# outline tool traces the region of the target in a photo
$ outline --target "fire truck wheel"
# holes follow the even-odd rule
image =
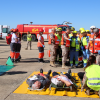
[[[36,41],[36,35],[32,35],[32,41]]]
[[[27,41],[27,35],[25,33],[22,37],[23,41]]]

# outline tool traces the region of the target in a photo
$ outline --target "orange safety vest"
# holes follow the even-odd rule
[[[67,33],[65,33],[63,34],[62,35],[61,45],[64,45],[64,36],[63,35]],[[66,45],[65,43],[66,47],[70,47],[70,41],[68,40],[66,40]],[[68,33],[67,36],[68,38]]]
[[[59,45],[59,41],[57,41],[58,39],[56,35],[54,35],[54,37],[56,41],[55,40],[54,44]],[[50,33],[49,35],[49,39],[48,44],[51,44],[52,43],[52,39],[50,37]],[[52,32],[52,34],[53,34],[53,33]]]
[[[87,34],[87,36],[91,37],[91,34]]]
[[[41,43],[44,45],[44,40],[43,36],[41,36],[39,34],[38,38],[39,40],[39,37],[41,37]],[[38,47],[43,47],[38,40],[37,46]]]
[[[100,33],[94,40],[94,35],[95,34],[91,35],[90,41],[89,45],[90,43],[90,52],[93,53],[98,53],[98,50],[100,50]]]

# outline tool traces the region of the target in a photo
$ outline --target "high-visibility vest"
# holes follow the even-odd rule
[[[90,42],[90,48],[89,48],[91,53],[98,53],[98,50],[100,50],[100,33],[94,40],[94,35],[95,34],[91,35]]]
[[[88,78],[87,82],[87,86],[92,89],[97,91],[100,90],[100,66],[98,65],[94,65],[96,64],[92,65],[88,67],[85,69],[86,75],[87,79]]]
[[[32,34],[27,34],[27,41],[31,41],[32,40],[31,35]]]
[[[43,47],[44,43],[44,39],[42,35],[41,37],[39,34],[38,39],[39,39],[40,36],[41,38],[41,42],[43,45],[40,44],[39,40],[38,40],[37,47]]]
[[[9,43],[10,45],[11,41],[12,34],[8,34],[10,35],[6,36],[6,41],[8,45]]]
[[[60,41],[59,42],[59,46],[61,46],[61,40],[63,38],[58,35],[60,34],[57,34],[57,37]]]
[[[54,41],[54,44],[58,45],[59,43],[59,41],[57,41],[58,39],[56,35],[54,35],[54,37],[56,41]],[[52,42],[52,40],[49,33],[49,37],[48,44],[51,44]],[[53,34],[52,32],[51,34]]]
[[[70,47],[70,41],[68,40],[64,40],[64,34],[66,34],[68,38],[68,34],[65,33],[63,34],[62,35],[61,45],[65,45],[66,47]]]
[[[87,34],[87,36],[91,37],[91,34]]]
[[[70,46],[73,47],[75,47],[77,52],[78,50],[79,52],[80,47],[80,43],[79,45],[80,40],[76,35],[76,37],[75,39],[72,35],[71,39],[71,43]],[[76,42],[77,39],[79,42]]]
[[[85,48],[85,50],[89,42],[90,38],[89,36],[86,36],[81,38],[82,46],[86,47]]]

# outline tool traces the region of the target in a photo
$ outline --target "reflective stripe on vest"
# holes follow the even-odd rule
[[[88,82],[89,85],[100,85],[100,83],[92,83]]]
[[[90,78],[87,80],[100,80],[100,78]]]

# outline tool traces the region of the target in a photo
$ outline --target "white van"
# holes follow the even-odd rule
[[[6,25],[0,25],[0,38],[1,38],[5,39],[10,30],[10,26]]]

